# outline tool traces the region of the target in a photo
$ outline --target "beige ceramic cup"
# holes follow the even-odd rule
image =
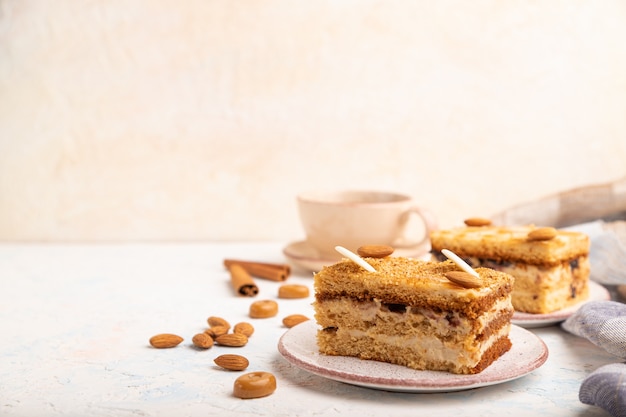
[[[300,219],[306,234],[307,241],[318,253],[322,259],[337,259],[342,256],[335,250],[335,246],[342,246],[354,252],[362,245],[377,244],[389,245],[397,249],[407,249],[418,255],[429,250],[429,232],[437,228],[437,219],[426,209],[418,206],[410,196],[398,193],[381,191],[327,191],[309,192],[298,195],[297,200]],[[418,228],[421,233],[415,236],[406,236],[408,230],[407,225],[414,215],[420,219],[424,227]]]

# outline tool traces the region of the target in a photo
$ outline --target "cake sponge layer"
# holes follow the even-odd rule
[[[314,284],[317,301],[345,296],[349,296],[357,300],[368,300],[377,299],[389,304],[405,305],[443,311],[462,311],[468,318],[473,319],[490,309],[497,300],[508,295],[513,287],[514,278],[507,274],[487,268],[476,268],[483,286],[476,288],[465,288],[451,282],[445,277],[445,273],[459,270],[458,266],[451,261],[439,262],[428,262],[416,259],[387,257],[383,259],[373,258],[365,258],[378,272],[369,272],[347,259],[331,266],[325,267],[315,275]]]
[[[351,356],[369,360],[376,360],[405,366],[419,370],[427,370],[446,371],[458,374],[472,374],[479,373],[505,353],[511,348],[511,343],[508,337],[509,326],[502,328],[502,335],[494,335],[480,355],[466,352],[462,347],[454,344],[446,344],[437,338],[423,338],[421,344],[407,343],[401,339],[390,338],[382,335],[377,337],[349,330],[329,328],[318,332],[317,338],[321,353],[329,355]]]

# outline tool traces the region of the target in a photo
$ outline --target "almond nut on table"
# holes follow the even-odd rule
[[[215,316],[211,316],[207,318],[207,322],[210,327],[222,326],[228,328],[226,329],[230,329],[231,326],[229,322],[223,318]]]
[[[254,329],[253,325],[247,322],[242,322],[235,324],[235,325],[233,329],[233,333],[237,333],[245,335],[245,336],[249,337],[253,334],[255,329]]]
[[[240,371],[244,370],[249,366],[249,362],[247,358],[243,356],[234,354],[223,354],[214,359],[214,363],[222,368],[229,370],[236,371]]]
[[[204,349],[208,349],[212,347],[214,343],[214,341],[212,337],[208,334],[204,333],[200,333],[193,336],[192,341],[193,345],[199,348]]]
[[[166,334],[159,334],[154,336],[150,338],[149,342],[153,347],[158,348],[172,348],[180,344],[184,339],[177,335],[164,333]]]
[[[248,341],[248,337],[242,334],[234,333],[228,333],[230,334],[219,335],[215,340],[219,345],[233,347],[241,347],[246,345]]]
[[[212,337],[214,339],[217,337],[228,333],[229,329],[229,327],[223,326],[214,326],[205,330],[204,334],[205,333]]]

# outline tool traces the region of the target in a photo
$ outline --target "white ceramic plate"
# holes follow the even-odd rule
[[[589,295],[588,299],[565,309],[559,310],[555,312],[546,314],[536,314],[519,312],[515,312],[512,319],[512,323],[525,328],[533,328],[550,326],[565,320],[575,312],[581,306],[590,301],[604,301],[610,299],[610,294],[606,288],[599,284],[593,281],[589,281]]]
[[[471,375],[459,375],[446,372],[430,371],[418,371],[407,367],[351,357],[323,355],[319,353],[316,340],[317,322],[310,320],[289,329],[279,340],[278,349],[285,359],[298,367],[317,375],[345,383],[376,389],[401,392],[445,392],[465,390],[507,382],[524,376],[543,365],[548,358],[548,349],[541,339],[529,331],[513,325],[510,334],[512,345],[511,349],[479,374]]]
[[[298,241],[288,244],[283,250],[283,254],[296,266],[308,271],[317,272],[321,270],[324,266],[332,265],[341,259],[341,255],[338,254],[337,258],[333,259],[323,259],[317,250],[306,241]],[[396,248],[392,256],[411,257],[417,257],[430,259],[429,245],[417,245],[413,247],[403,248]]]

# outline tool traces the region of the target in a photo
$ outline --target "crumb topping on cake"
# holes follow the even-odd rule
[[[531,225],[523,226],[507,227],[485,226],[480,227],[472,226],[433,231],[430,235],[433,254],[438,254],[443,249],[449,249],[461,257],[473,256],[498,262],[506,260],[524,262],[529,264],[549,266],[579,257],[588,253],[590,245],[589,237],[583,233],[558,229],[554,238],[546,240],[534,240],[528,238],[528,234],[541,228]]]

